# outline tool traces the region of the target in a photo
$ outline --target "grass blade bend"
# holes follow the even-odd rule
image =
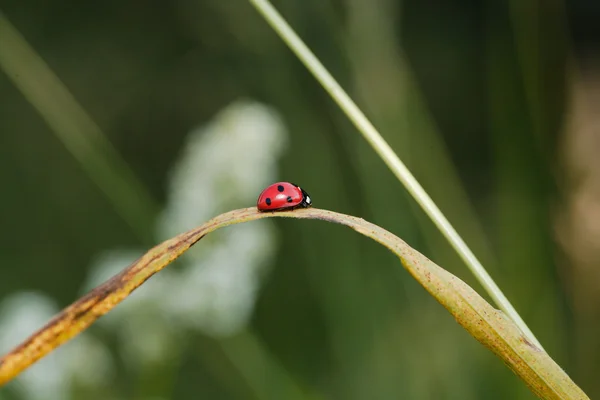
[[[404,185],[409,192],[446,238],[500,309],[505,312],[538,348],[542,348],[540,343],[470,249],[426,192],[368,119],[321,63],[271,4],[268,0],[249,0],[319,82],[331,96],[395,175]]]
[[[345,225],[385,246],[399,257],[404,267],[437,301],[442,304],[471,335],[497,355],[524,381],[535,394],[544,399],[589,399],[581,390],[547,354],[528,340],[511,320],[494,308],[464,282],[435,264],[396,236],[380,227],[359,218],[315,208],[283,212],[267,213],[260,212],[254,207],[224,213],[201,226],[179,235],[154,247],[128,267],[65,309],[41,329],[9,353],[0,359],[0,387],[32,364],[87,328],[100,317],[108,312],[153,275],[164,268],[209,233],[229,225],[272,217],[288,217],[300,219],[316,219]]]

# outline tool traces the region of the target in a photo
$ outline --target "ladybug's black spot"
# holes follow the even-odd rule
[[[266,201],[266,204],[270,206],[271,204],[271,200],[270,198],[266,198],[265,203]]]
[[[277,188],[279,192],[283,192],[284,191],[284,187],[282,185],[278,185]]]
[[[287,202],[290,203],[293,201],[292,197],[290,196],[287,197]]]

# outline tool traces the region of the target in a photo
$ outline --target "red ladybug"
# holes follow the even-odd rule
[[[298,208],[305,208],[310,207],[312,203],[308,193],[295,184],[287,182],[278,182],[267,187],[259,196],[257,202],[257,207],[259,211],[267,211],[290,210]]]

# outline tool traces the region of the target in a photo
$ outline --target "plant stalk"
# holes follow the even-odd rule
[[[492,299],[501,310],[510,317],[531,342],[541,349],[541,345],[532,332],[477,258],[416,179],[360,109],[289,25],[268,0],[248,0],[252,4],[330,95],[394,174],[401,182],[449,242]]]

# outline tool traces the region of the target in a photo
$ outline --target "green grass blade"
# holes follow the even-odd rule
[[[315,77],[340,107],[394,174],[402,183],[446,238],[500,309],[505,312],[538,348],[543,348],[535,336],[471,250],[422,187],[368,119],[321,63],[276,10],[267,0],[249,0],[272,27]]]
[[[139,236],[147,242],[152,241],[148,224],[152,217],[158,214],[159,208],[135,174],[106,137],[103,132],[55,74],[4,15],[0,11],[0,67],[45,121],[52,131],[106,196],[119,214]]]

